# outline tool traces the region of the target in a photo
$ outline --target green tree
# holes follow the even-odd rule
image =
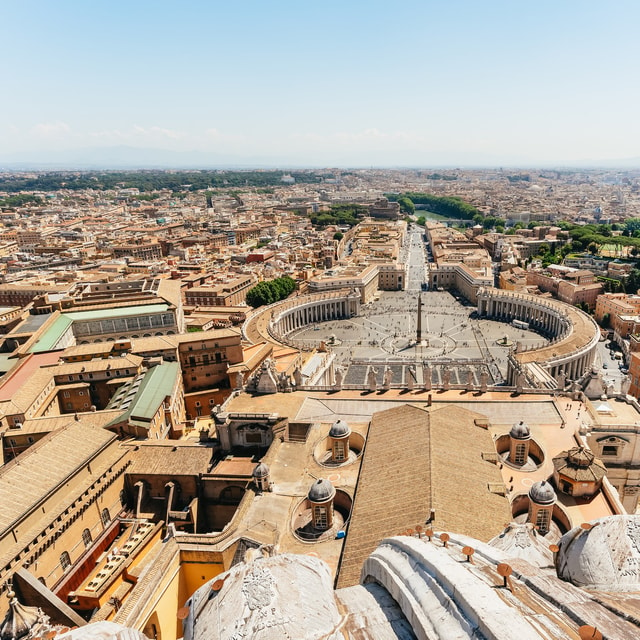
[[[415,205],[408,197],[404,196],[399,198],[397,202],[400,206],[401,211],[406,214],[413,215],[415,212]]]
[[[268,305],[283,299],[290,295],[295,289],[296,285],[295,280],[288,276],[285,276],[272,280],[261,282],[247,292],[246,300],[249,305],[255,308],[264,305]]]

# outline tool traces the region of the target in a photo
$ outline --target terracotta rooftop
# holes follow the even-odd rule
[[[217,464],[211,473],[216,476],[247,477],[251,477],[254,469],[257,465],[251,457],[235,457],[223,460]]]
[[[17,522],[27,515],[47,496],[75,474],[79,468],[88,462],[102,449],[118,438],[114,433],[98,428],[92,428],[85,424],[73,420],[69,424],[39,441],[15,459],[0,468],[0,537]],[[114,449],[114,460],[122,456],[122,452]]]
[[[213,452],[212,448],[197,444],[178,444],[174,441],[165,443],[154,443],[136,442],[130,445],[133,449],[131,453],[131,464],[127,471],[127,475],[158,475],[169,474],[173,476],[188,475],[196,476],[208,472]]]

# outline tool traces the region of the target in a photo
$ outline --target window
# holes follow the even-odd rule
[[[60,556],[60,564],[63,571],[67,571],[71,566],[71,562],[69,554],[67,551],[63,551],[61,555]]]
[[[343,461],[345,458],[344,442],[340,441],[334,441],[334,460],[339,461]]]
[[[84,395],[84,391],[80,390],[82,391],[79,391],[79,396],[83,396]]]
[[[319,529],[327,529],[327,513],[326,506],[315,506],[313,510],[314,514],[314,526]]]
[[[101,520],[104,527],[105,527],[110,523],[111,519],[109,511],[107,508],[103,508],[101,512]]]
[[[550,517],[550,510],[546,509],[539,509],[536,520],[536,524],[538,528],[543,535],[549,531]]]
[[[63,397],[65,398],[69,398],[70,396],[70,392],[68,391],[64,391],[63,393]]]
[[[82,533],[82,540],[85,547],[85,548],[89,548],[91,546],[92,542],[92,536],[90,530],[87,528],[85,528]]]
[[[515,448],[515,452],[514,463],[518,465],[523,465],[526,461],[525,453],[526,453],[526,443],[518,443]]]
[[[263,441],[261,431],[256,433],[245,433],[245,440],[246,444],[256,444],[261,445]]]
[[[605,456],[617,456],[618,454],[618,446],[610,445],[604,445],[602,449],[602,455]]]

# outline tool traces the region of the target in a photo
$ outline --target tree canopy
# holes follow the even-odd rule
[[[472,205],[457,197],[449,196],[436,196],[431,194],[411,192],[400,194],[384,194],[389,200],[399,202],[402,209],[402,202],[410,201],[414,205],[421,205],[426,209],[436,214],[451,218],[471,220],[477,214],[481,214],[479,210]]]
[[[284,276],[271,280],[261,282],[247,292],[246,298],[247,304],[255,308],[260,306],[274,303],[285,298],[295,290],[296,286],[295,280],[288,276]]]
[[[137,188],[142,192],[166,189],[176,192],[183,191],[195,191],[228,187],[235,188],[251,187],[268,188],[282,184],[283,175],[291,175],[297,183],[320,183],[325,179],[335,177],[331,174],[323,174],[313,171],[299,171],[287,172],[279,170],[222,170],[176,171],[149,170],[145,171],[131,171],[43,172],[36,176],[30,175],[0,175],[0,191],[12,193],[23,191],[56,191],[62,189],[72,190],[93,189],[102,191],[118,188]]]
[[[368,207],[356,204],[339,204],[331,206],[330,211],[326,211],[310,214],[310,219],[313,225],[317,227],[325,227],[330,225],[353,226],[359,223],[360,219],[368,214]]]

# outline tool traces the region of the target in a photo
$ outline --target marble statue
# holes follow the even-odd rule
[[[383,382],[383,386],[386,391],[390,388],[393,378],[393,373],[392,369],[388,366],[386,366],[384,371]]]
[[[377,388],[377,376],[378,370],[374,367],[370,367],[369,371],[367,375],[367,385],[369,391],[375,391]]]
[[[410,365],[407,369],[406,381],[408,390],[414,390],[417,378],[416,377],[416,370],[414,365]]]
[[[432,373],[430,365],[426,362],[423,366],[423,385],[425,391],[430,391],[432,388]]]

